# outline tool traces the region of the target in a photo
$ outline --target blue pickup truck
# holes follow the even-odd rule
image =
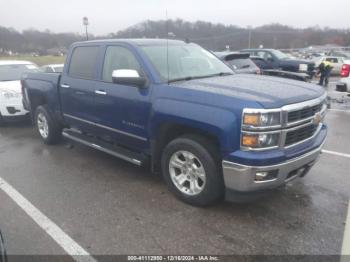
[[[210,52],[195,44],[172,40],[144,39],[140,40],[103,40],[75,43],[70,48],[62,74],[28,73],[22,79],[24,105],[31,115],[41,137],[46,144],[53,144],[59,141],[61,136],[115,156],[140,166],[147,165],[152,171],[161,173],[169,188],[178,198],[192,205],[203,206],[212,204],[225,197],[229,200],[244,199],[280,186],[296,178],[305,176],[317,160],[326,138],[327,128],[322,122],[326,111],[326,94],[323,88],[306,83],[263,76],[233,74],[231,69]]]
[[[240,51],[249,54],[253,57],[264,59],[266,65],[272,69],[285,71],[287,72],[304,73],[308,75],[312,78],[316,72],[315,63],[311,61],[304,60],[293,58],[282,52],[278,50],[272,49],[245,49]]]

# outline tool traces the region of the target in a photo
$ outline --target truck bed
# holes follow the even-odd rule
[[[31,107],[35,108],[31,103],[41,102],[40,99],[46,99],[45,104],[47,104],[52,112],[60,116],[61,103],[60,105],[59,85],[61,74],[57,73],[28,73],[22,77],[23,101],[24,107],[31,112],[32,116],[36,112],[32,112]],[[36,98],[34,99],[28,99],[30,98]]]

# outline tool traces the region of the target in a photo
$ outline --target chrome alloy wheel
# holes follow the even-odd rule
[[[43,113],[39,113],[37,117],[37,124],[40,135],[45,139],[48,138],[49,134],[49,129],[48,122],[46,117]]]
[[[189,196],[194,196],[200,194],[203,190],[205,186],[206,182],[206,175],[205,170],[203,165],[197,157],[193,154],[187,151],[179,151],[174,153],[170,159],[169,164],[169,172],[173,183],[179,191]]]

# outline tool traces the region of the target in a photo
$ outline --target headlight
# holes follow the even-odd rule
[[[243,121],[242,121],[244,126],[261,127],[270,127],[279,126],[281,123],[281,114],[279,110],[278,112],[258,113],[254,113],[244,112],[243,117]]]
[[[21,96],[21,94],[19,93],[7,91],[0,91],[1,96],[5,98],[5,99],[20,98]]]
[[[247,150],[265,150],[275,148],[279,146],[281,137],[282,119],[282,111],[279,109],[250,109],[248,108],[243,110],[242,121],[242,126],[241,145],[242,149]]]
[[[300,64],[299,67],[299,71],[303,72],[308,71],[308,65],[306,64]]]
[[[242,135],[241,142],[241,146],[247,148],[260,149],[264,149],[273,148],[279,146],[280,136],[280,132],[270,133],[251,133],[243,132]]]

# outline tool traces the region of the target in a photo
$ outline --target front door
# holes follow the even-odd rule
[[[97,121],[97,127],[100,133],[106,138],[127,146],[146,149],[149,144],[148,137],[148,124],[151,110],[150,97],[150,88],[141,88],[113,83],[112,78],[112,71],[120,69],[128,69],[137,70],[140,74],[144,74],[142,68],[134,53],[126,47],[122,46],[107,46],[103,66],[101,81],[95,91],[95,105]]]

